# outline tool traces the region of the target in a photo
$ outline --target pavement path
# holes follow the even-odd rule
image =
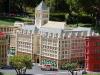
[[[52,71],[42,71],[39,66],[35,65],[32,69],[26,71],[27,74],[40,75],[71,75],[71,73],[66,70]],[[6,70],[1,69],[0,71],[4,73],[4,75],[16,75],[16,71],[14,70],[7,69],[9,70],[5,69]],[[77,72],[77,75],[82,75],[81,72]]]

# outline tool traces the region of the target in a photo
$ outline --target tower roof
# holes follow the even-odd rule
[[[41,3],[35,8],[38,10],[47,10],[48,8],[44,2],[45,1],[41,1]]]

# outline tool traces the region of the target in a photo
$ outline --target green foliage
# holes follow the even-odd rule
[[[31,59],[29,56],[25,56],[21,55],[22,56],[15,56],[11,57],[11,58],[10,62],[11,64],[15,69],[17,73],[18,74],[25,74],[26,70],[27,69],[31,69],[32,68],[32,64]]]
[[[65,21],[65,13],[51,13],[50,16],[50,20],[55,21]]]
[[[92,29],[97,33],[99,33],[100,35],[100,29],[99,25],[93,25]]]
[[[1,71],[0,74],[0,75],[4,75]]]
[[[69,17],[67,17],[68,22],[72,24],[77,23],[78,26],[78,23],[90,23],[94,25],[95,25],[96,22],[95,21],[96,18],[100,18],[100,0],[45,0],[43,1],[47,4],[50,9],[50,12],[54,13],[58,13],[57,15],[51,14],[50,15],[50,20],[59,21],[65,21],[65,16],[64,14],[60,14],[60,13],[64,13],[69,14]],[[0,9],[0,16],[8,16],[9,13],[15,15],[26,16],[26,15],[30,16],[34,16],[35,15],[30,15],[31,12],[32,14],[35,8],[41,1],[42,0],[0,0],[0,7],[3,7],[1,8]],[[0,24],[3,24],[8,25],[6,24],[10,25],[8,24],[12,25],[15,19],[13,19],[5,20],[1,18],[0,20]],[[100,29],[94,28],[98,31]],[[30,22],[28,19],[27,21],[30,23]],[[75,13],[73,16],[73,12]]]
[[[0,25],[14,25],[14,22],[18,21],[23,22],[30,23],[28,22],[32,23],[32,20],[28,18],[24,17],[0,17]]]
[[[95,13],[100,11],[99,4],[100,4],[100,0],[78,0],[78,5],[79,3],[80,9],[84,10],[82,11],[86,11],[86,12],[91,14],[95,14]]]
[[[85,75],[100,75],[100,74],[82,74]]]
[[[63,65],[62,64],[62,68],[67,70],[72,71],[76,69],[77,67],[77,63],[67,63]]]
[[[72,14],[70,15],[68,15],[67,19],[66,17],[67,24],[76,24],[77,22],[80,23],[87,24],[91,24],[95,23],[95,19],[93,17],[85,15]]]
[[[94,13],[97,9],[98,13],[100,10],[99,6],[100,4],[100,0],[44,0],[46,4],[50,7],[50,11],[57,12],[66,12],[73,11],[77,12],[84,11],[88,13]],[[28,12],[26,11],[27,7],[31,7],[29,8],[33,9],[42,1],[40,0],[1,0],[0,3],[0,7],[3,7],[1,8],[0,8],[0,12],[4,12],[2,13],[6,12],[17,13],[15,12],[19,13]]]
[[[32,66],[30,57],[26,56],[13,56],[15,57],[11,57],[11,65],[15,68],[21,69],[25,67],[29,69],[32,67],[30,66]]]
[[[72,75],[73,75],[73,71],[77,68],[77,63],[67,63],[62,65],[62,69],[64,69],[70,71]]]
[[[74,11],[78,11],[79,5],[78,7],[77,0],[66,0],[66,1],[69,6],[69,10],[70,12]]]
[[[4,66],[6,64],[3,64],[0,60],[0,67]]]
[[[46,4],[50,7],[50,11],[53,12],[57,12],[55,13],[59,12],[63,13],[61,12],[67,12],[68,10],[68,3],[67,5],[66,0],[44,0]],[[67,8],[67,9],[66,10],[66,8]]]

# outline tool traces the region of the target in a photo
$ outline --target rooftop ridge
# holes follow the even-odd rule
[[[35,8],[38,10],[48,10],[48,8],[46,4],[45,4],[43,0],[42,0],[38,6]]]

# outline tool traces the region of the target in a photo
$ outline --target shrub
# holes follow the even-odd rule
[[[95,20],[94,18],[90,16],[86,16],[85,14],[85,16],[73,14],[69,15],[68,16],[66,19],[67,24],[76,24],[78,22],[79,23],[92,24],[96,21]]]
[[[4,75],[1,71],[0,74],[0,75]]]
[[[50,20],[53,21],[65,21],[65,13],[51,13],[50,16]]]

